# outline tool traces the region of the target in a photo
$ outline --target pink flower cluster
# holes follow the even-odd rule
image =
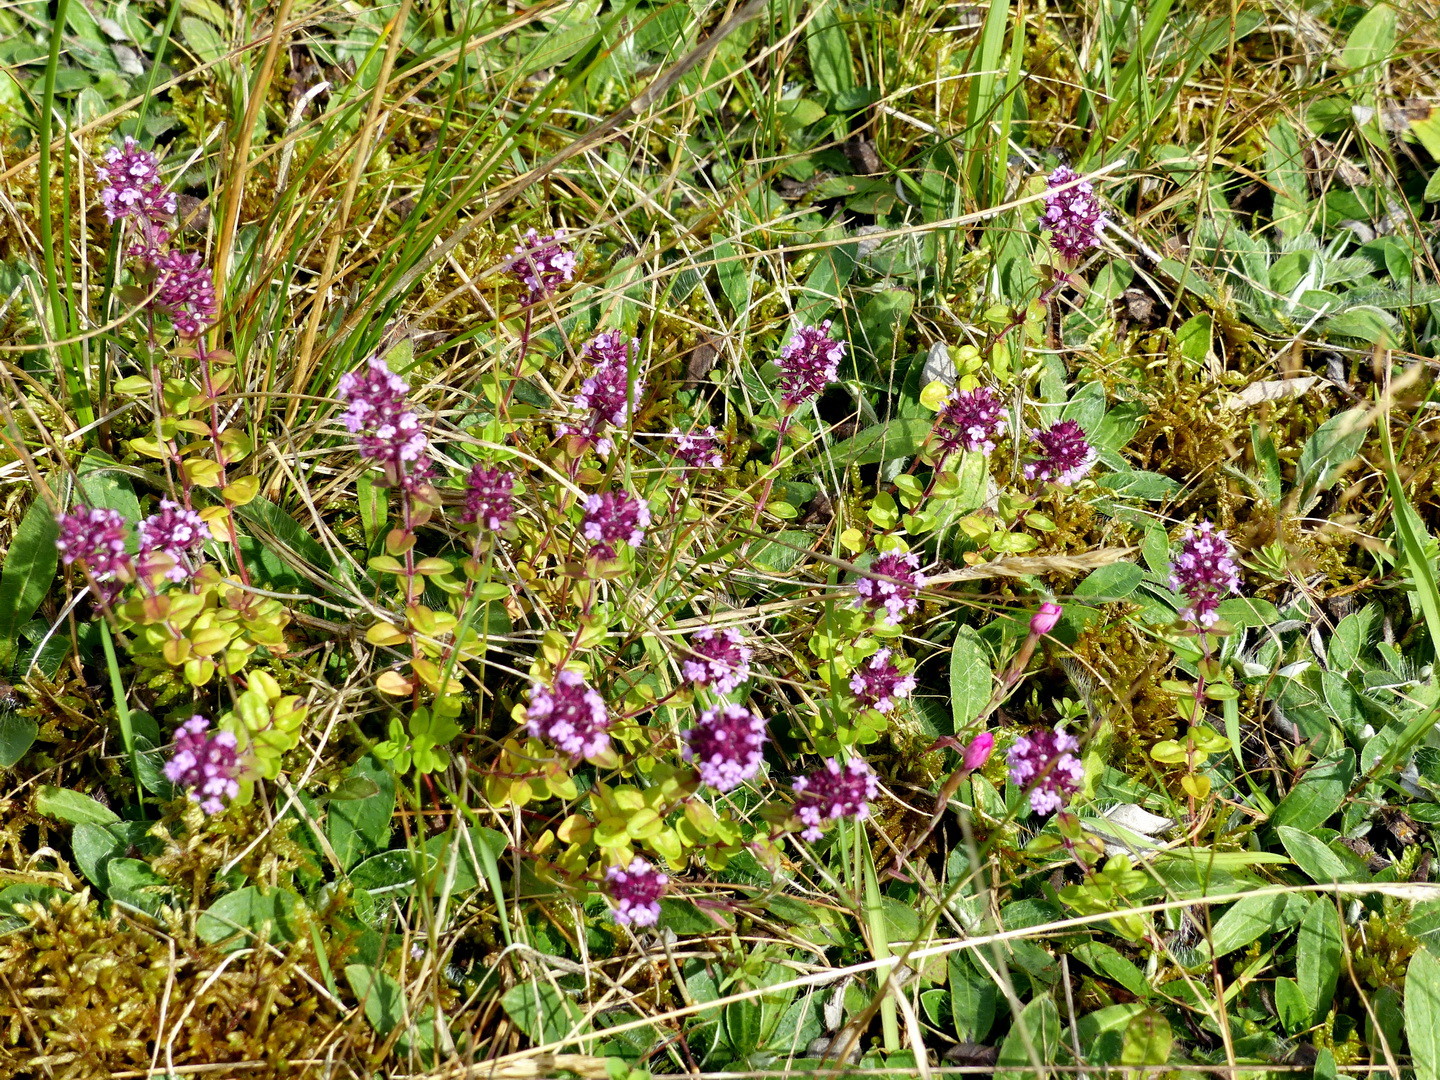
[[[538,683],[532,685],[527,713],[527,731],[531,736],[548,741],[575,760],[596,756],[609,749],[610,741],[607,731],[610,721],[604,700],[576,671],[560,670],[550,688]]]
[[[843,767],[835,758],[828,758],[822,767],[808,776],[795,779],[793,785],[796,796],[794,815],[804,827],[800,836],[812,842],[821,838],[823,826],[842,817],[852,817],[861,821],[869,815],[869,804],[876,796],[878,788],[874,772],[864,761],[851,757]]]
[[[685,744],[682,750],[683,760],[695,762],[702,783],[721,792],[729,791],[756,774],[761,764],[766,736],[765,719],[742,705],[728,703],[705,710],[699,717],[695,726],[682,734]]]
[[[612,560],[615,556],[614,544],[623,541],[633,548],[637,548],[643,543],[645,530],[651,522],[651,511],[645,501],[623,490],[590,495],[586,501],[582,532],[593,544],[591,556]]]
[[[1181,613],[1182,617],[1203,628],[1211,627],[1220,620],[1216,609],[1225,596],[1239,592],[1240,581],[1232,547],[1223,530],[1216,531],[1210,522],[1202,522],[1199,526],[1188,530],[1182,540],[1182,548],[1170,565],[1170,583],[1172,590],[1184,597],[1188,603]]]
[[[626,338],[618,331],[607,331],[596,336],[582,347],[581,358],[595,364],[594,371],[583,383],[571,406],[575,411],[586,414],[582,420],[574,424],[565,423],[558,427],[559,434],[574,437],[594,446],[600,454],[608,454],[613,448],[613,440],[604,434],[606,427],[625,428],[644,389],[644,380],[637,373],[632,384],[630,376],[630,360],[632,353],[638,355],[639,339]]]
[[[165,777],[177,786],[187,789],[190,800],[198,804],[206,814],[217,814],[225,808],[225,801],[235,799],[239,791],[238,778],[241,768],[235,736],[229,732],[209,733],[209,720],[197,714],[183,723],[176,733],[174,753],[163,769]]]
[[[796,330],[783,349],[778,365],[781,371],[779,383],[783,403],[791,410],[817,395],[830,383],[838,379],[838,363],[844,356],[846,343],[829,338],[831,321],[827,320],[819,326],[803,326]]]
[[[1100,231],[1106,221],[1106,216],[1089,181],[1083,181],[1066,190],[1057,190],[1078,179],[1078,174],[1066,166],[1060,166],[1048,178],[1049,189],[1044,196],[1045,209],[1040,220],[1041,228],[1052,233],[1051,244],[1059,254],[1072,262],[1076,262],[1089,250],[1100,246]]]
[[[960,449],[988,454],[995,449],[997,439],[1005,436],[1007,425],[1004,404],[993,390],[983,387],[970,391],[954,390],[939,414],[935,435],[945,456]]]
[[[734,628],[717,629],[706,627],[692,633],[687,645],[693,656],[682,661],[682,673],[685,679],[696,685],[710,685],[717,693],[724,694],[732,692],[749,677],[752,649],[744,643],[744,637]]]
[[[1040,447],[1041,453],[1038,458],[1025,464],[1024,473],[1027,478],[1051,482],[1059,486],[1072,486],[1090,471],[1098,458],[1098,451],[1088,443],[1084,431],[1074,420],[1064,420],[1047,429],[1033,429],[1030,435]]]
[[[182,252],[169,247],[173,236],[166,226],[176,212],[176,197],[165,189],[155,157],[127,135],[122,147],[107,150],[104,163],[96,172],[103,185],[100,199],[111,222],[132,218],[140,234],[137,242],[126,249],[127,254],[141,260],[153,282],[152,307],[170,314],[176,332],[183,338],[198,338],[215,319],[217,303],[212,276],[199,254]]]
[[[197,567],[192,558],[212,535],[208,525],[196,512],[167,499],[161,499],[159,511],[143,519],[138,526],[141,556],[159,552],[173,560],[173,564],[166,572],[166,577],[173,582],[181,582],[192,576]]]
[[[670,879],[642,857],[636,856],[626,868],[612,867],[607,870],[605,886],[612,905],[612,915],[617,923],[639,926],[655,926],[661,913],[660,900]]]
[[[78,506],[74,510],[57,518],[59,529],[56,546],[66,567],[78,563],[88,570],[100,593],[98,598],[102,604],[110,602],[119,592],[124,582],[134,578],[134,563],[126,548],[126,521],[116,510]]]
[[[408,384],[390,370],[383,359],[371,357],[365,367],[341,376],[337,394],[348,406],[343,418],[347,430],[357,435],[362,456],[380,465],[385,474],[387,485],[413,490],[428,477],[430,466],[425,453],[429,443],[416,414],[407,407]]]
[[[564,231],[542,236],[533,228],[525,233],[521,243],[514,248],[514,257],[510,265],[510,272],[524,284],[532,301],[551,295],[563,284],[573,280],[577,267],[577,255],[564,246],[565,236]]]
[[[854,605],[884,612],[883,621],[891,626],[897,625],[904,615],[916,611],[919,590],[926,584],[927,578],[918,571],[919,559],[914,553],[888,552],[874,557],[869,567],[854,584],[858,596]]]
[[[473,466],[468,476],[465,497],[465,505],[458,518],[464,524],[477,524],[491,532],[500,532],[514,517],[513,493],[516,480],[514,474],[480,464]]]
[[[1007,754],[1011,782],[1019,787],[1029,789],[1029,799],[1032,810],[1041,815],[1059,811],[1071,795],[1078,791],[1084,777],[1084,770],[1079,760],[1073,753],[1079,749],[1078,742],[1060,727],[1053,730],[1041,730],[1017,739]]]
[[[677,428],[672,428],[670,434],[675,440],[673,451],[690,469],[717,469],[723,467],[724,459],[718,445],[716,428],[708,426],[702,430],[683,433]]]
[[[879,650],[865,663],[855,669],[849,682],[850,688],[859,706],[872,708],[881,713],[892,711],[897,700],[908,697],[917,685],[913,675],[902,674],[891,658],[892,650],[887,647]]]

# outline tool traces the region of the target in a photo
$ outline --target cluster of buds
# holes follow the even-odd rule
[[[639,339],[627,338],[618,331],[605,331],[582,346],[581,358],[594,364],[593,374],[586,378],[570,409],[583,415],[577,422],[561,424],[557,430],[560,435],[572,437],[583,445],[593,445],[600,454],[608,454],[613,448],[613,440],[605,433],[608,427],[625,429],[644,388],[644,381],[640,375],[631,376],[631,356],[638,355]]]
[[[1217,532],[1210,522],[1202,522],[1199,526],[1188,530],[1183,539],[1181,549],[1170,566],[1170,583],[1172,590],[1184,597],[1187,603],[1180,615],[1204,630],[1219,622],[1218,606],[1227,595],[1238,593],[1240,581],[1232,547],[1223,530]]]
[[[1073,486],[1092,469],[1098,458],[1098,452],[1088,441],[1083,430],[1075,421],[1064,420],[1047,429],[1033,429],[1030,436],[1040,446],[1040,454],[1036,459],[1026,463],[1023,470],[1026,478],[1049,482],[1062,487]]]
[[[611,867],[606,871],[605,888],[612,905],[612,915],[617,923],[643,927],[654,926],[660,917],[661,909],[660,902],[670,879],[645,859],[637,856],[625,868]]]
[[[380,466],[384,473],[386,485],[414,492],[429,481],[430,465],[426,452],[429,444],[416,413],[409,409],[406,397],[410,386],[391,370],[382,358],[371,357],[364,368],[341,376],[338,386],[338,395],[348,406],[343,418],[347,431],[358,436],[361,455]]]
[[[1031,809],[1037,814],[1049,814],[1059,811],[1079,788],[1084,778],[1083,766],[1074,753],[1080,748],[1077,740],[1059,727],[1053,730],[1041,730],[1017,739],[1007,754],[1011,783],[1028,790]]]
[[[187,792],[189,799],[210,815],[220,813],[228,800],[233,800],[239,793],[238,779],[241,769],[236,737],[228,731],[209,733],[209,720],[197,714],[180,726],[176,733],[174,752],[162,771],[167,779]]]
[[[113,222],[132,221],[139,236],[126,250],[127,254],[140,260],[143,268],[142,281],[151,282],[150,308],[170,314],[175,330],[182,338],[197,339],[215,319],[217,304],[211,273],[199,254],[182,252],[171,247],[172,233],[168,227],[176,213],[176,199],[161,180],[157,159],[128,135],[121,147],[110,148],[96,174],[103,185],[100,195],[107,217]]]
[[[557,674],[552,685],[548,688],[538,683],[532,686],[527,714],[528,732],[531,736],[548,741],[573,759],[592,758],[604,753],[611,746],[608,731],[610,720],[604,699],[575,671],[564,669]]]
[[[919,592],[928,579],[919,570],[919,558],[913,553],[888,552],[874,557],[869,567],[855,583],[857,595],[855,606],[883,612],[882,621],[892,627],[897,625],[906,614],[912,613],[917,609]]]
[[[782,400],[788,413],[816,396],[830,383],[838,379],[838,363],[844,356],[846,344],[828,337],[832,322],[827,320],[819,326],[803,326],[796,330],[783,349],[778,365],[781,372],[779,383]]]
[[[509,272],[520,280],[532,302],[554,294],[560,286],[573,280],[577,267],[577,255],[565,246],[566,237],[563,231],[542,237],[533,227],[525,233],[521,243],[515,246]]]
[[[1040,220],[1041,228],[1050,232],[1052,246],[1063,258],[1077,263],[1087,251],[1100,246],[1100,232],[1106,221],[1106,216],[1091,184],[1079,179],[1079,175],[1066,166],[1060,166],[1048,177],[1048,189],[1044,197],[1045,209]]]

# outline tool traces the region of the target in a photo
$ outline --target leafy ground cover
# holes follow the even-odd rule
[[[1094,0],[1045,5],[829,0],[230,5],[22,0],[0,6],[0,671],[0,1077],[762,1075],[1370,1074],[1440,1076],[1440,889],[1431,884],[1440,812],[1435,384],[1440,123],[1434,5]]]

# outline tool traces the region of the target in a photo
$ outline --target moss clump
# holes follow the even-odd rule
[[[1091,713],[1101,718],[1109,747],[1107,760],[1136,778],[1152,776],[1155,768],[1148,751],[1158,741],[1174,738],[1177,730],[1173,697],[1161,689],[1160,682],[1171,661],[1170,649],[1147,636],[1127,619],[1104,620],[1096,630],[1084,634],[1075,646],[1076,659],[1101,677],[1092,694]]]

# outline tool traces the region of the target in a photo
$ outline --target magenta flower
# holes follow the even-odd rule
[[[68,566],[78,562],[87,569],[96,583],[101,602],[106,604],[120,592],[121,583],[133,579],[134,570],[132,560],[126,549],[126,521],[116,510],[78,506],[70,512],[58,518],[59,532],[55,543],[64,563]]]
[[[132,137],[126,136],[122,147],[113,147],[106,151],[103,165],[97,168],[97,177],[105,185],[100,194],[105,213],[111,222],[130,216],[145,225],[162,224],[174,216],[176,209],[176,196],[165,189],[156,158]]]
[[[1063,609],[1061,605],[1050,602],[1043,603],[1037,612],[1033,615],[1029,625],[1030,632],[1038,636],[1048,634],[1054,629],[1063,613]]]
[[[982,768],[989,760],[995,744],[995,739],[993,734],[989,732],[982,732],[969,744],[964,753],[962,766],[967,772]]]
[[[1044,197],[1045,209],[1040,219],[1041,228],[1052,233],[1051,244],[1059,254],[1072,262],[1076,262],[1089,250],[1100,246],[1099,233],[1107,219],[1090,183],[1083,181],[1064,191],[1055,190],[1077,179],[1079,175],[1066,166],[1059,166],[1048,178],[1049,189]]]
[[[608,454],[614,446],[612,440],[602,434],[607,424],[616,428],[625,428],[644,389],[643,379],[637,374],[632,385],[630,378],[630,357],[633,351],[638,356],[639,340],[634,338],[627,339],[617,331],[608,331],[598,335],[582,348],[581,357],[595,364],[594,373],[585,380],[571,407],[587,415],[577,424],[563,424],[558,427],[558,434],[572,436],[594,444],[599,453]]]
[[[622,490],[590,495],[586,500],[583,527],[584,536],[593,542],[591,554],[600,558],[611,559],[615,557],[614,543],[624,541],[632,548],[637,548],[643,543],[645,530],[651,522],[651,513],[647,502]]]
[[[982,387],[972,391],[954,390],[942,408],[937,420],[936,437],[945,456],[959,449],[988,454],[995,450],[996,440],[1004,436],[1007,430],[1007,420],[1003,402],[993,390]]]
[[[195,512],[167,499],[161,499],[160,511],[142,520],[138,527],[141,556],[157,552],[162,553],[175,562],[166,572],[166,577],[173,582],[182,582],[192,575],[196,567],[191,557],[201,550],[205,541],[212,537],[208,524]]]
[[[752,649],[744,643],[743,636],[733,628],[718,630],[707,627],[694,631],[686,645],[694,657],[682,660],[682,673],[685,679],[698,686],[709,685],[719,694],[730,693],[749,677]]]
[[[604,700],[578,673],[565,668],[558,673],[552,686],[548,688],[538,683],[532,684],[527,712],[527,731],[531,736],[548,741],[575,760],[594,757],[609,749],[610,741],[607,731],[610,721]]]
[[[683,433],[677,428],[672,428],[670,434],[675,440],[673,452],[692,469],[717,469],[723,467],[724,459],[718,447],[716,428],[708,426],[702,430]]]
[[[644,858],[635,856],[627,868],[611,867],[606,872],[605,888],[612,905],[612,915],[617,923],[639,926],[654,926],[658,920],[661,912],[660,900],[669,882],[668,876],[660,872]]]
[[[901,673],[895,663],[891,661],[892,650],[888,647],[879,649],[866,663],[855,669],[848,684],[859,706],[873,708],[882,714],[891,711],[894,707],[896,700],[908,697],[916,686],[916,679],[911,675]]]
[[[793,813],[805,827],[800,835],[812,843],[821,837],[823,826],[842,817],[852,817],[861,821],[869,815],[868,803],[876,797],[878,787],[874,772],[863,760],[852,758],[842,767],[835,758],[828,758],[822,767],[808,776],[795,779],[792,786],[797,795]]]
[[[227,800],[233,800],[239,793],[238,778],[241,768],[235,735],[226,731],[208,734],[209,720],[196,714],[177,729],[173,755],[163,768],[164,776],[174,784],[187,790],[189,799],[210,815],[221,813]]]
[[[1071,795],[1078,791],[1084,777],[1083,766],[1074,753],[1079,747],[1078,742],[1060,727],[1053,730],[1041,730],[1017,739],[1007,754],[1011,782],[1019,787],[1029,789],[1029,799],[1032,810],[1041,815],[1059,811]]]
[[[1182,548],[1170,565],[1170,583],[1172,590],[1184,597],[1188,602],[1180,615],[1202,628],[1209,628],[1219,621],[1217,609],[1223,597],[1239,592],[1240,582],[1233,549],[1223,530],[1217,532],[1210,522],[1202,522],[1199,526],[1188,530],[1182,540]]]
[[[493,533],[501,530],[514,518],[513,492],[516,479],[514,474],[477,463],[468,474],[464,508],[458,517],[462,524],[477,524]]]
[[[347,430],[357,435],[362,456],[379,464],[385,472],[387,486],[402,486],[411,491],[429,472],[429,464],[425,454],[428,442],[416,414],[407,407],[408,384],[389,369],[383,359],[372,357],[365,367],[342,376],[338,385],[338,396],[349,405],[343,417]]]
[[[918,571],[919,559],[914,553],[888,552],[874,557],[869,567],[854,584],[858,595],[855,606],[885,611],[884,622],[891,626],[897,625],[903,616],[916,610],[918,593],[928,579]]]
[[[756,774],[761,764],[766,736],[766,721],[758,714],[741,705],[726,703],[706,710],[700,715],[695,726],[682,734],[685,745],[682,749],[682,759],[695,762],[702,783],[721,792],[729,791]]]
[[[156,271],[154,305],[170,314],[177,333],[186,338],[196,338],[214,321],[217,309],[216,297],[210,271],[199,254],[171,251],[153,256],[150,263]]]
[[[563,247],[565,236],[563,230],[551,235],[542,236],[533,228],[525,233],[521,243],[514,248],[514,256],[509,271],[526,286],[532,301],[554,293],[560,285],[573,280],[577,266],[577,258],[574,252]]]
[[[783,403],[791,410],[818,394],[830,383],[838,379],[838,362],[844,356],[846,344],[828,337],[832,322],[827,320],[818,327],[803,326],[796,330],[783,349],[779,363],[781,374],[779,384]]]
[[[1088,443],[1083,430],[1075,421],[1067,420],[1058,423],[1048,429],[1033,429],[1031,437],[1041,446],[1041,457],[1024,465],[1024,473],[1027,478],[1053,482],[1059,486],[1072,486],[1091,470],[1098,457],[1098,452]]]

